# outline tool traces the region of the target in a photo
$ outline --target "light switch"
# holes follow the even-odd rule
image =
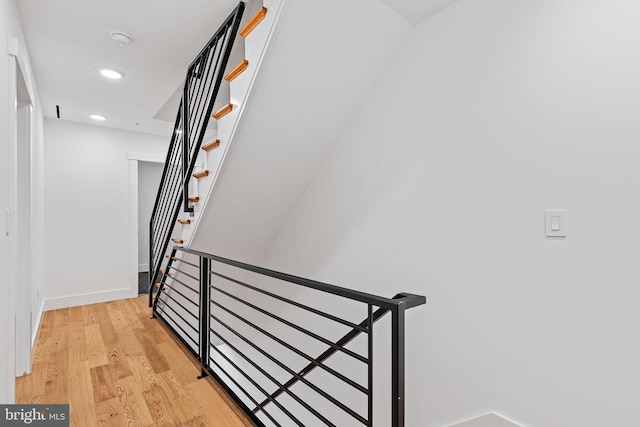
[[[551,210],[545,212],[545,227],[546,231],[545,235],[548,237],[567,237],[567,216],[565,210]]]

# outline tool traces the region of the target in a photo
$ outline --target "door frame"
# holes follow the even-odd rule
[[[9,202],[10,226],[9,239],[9,319],[12,324],[7,326],[13,331],[14,339],[9,344],[14,376],[31,372],[32,329],[32,293],[33,283],[31,273],[33,264],[32,259],[31,231],[32,181],[32,112],[34,100],[33,91],[25,74],[26,66],[22,57],[18,40],[10,37],[8,41],[9,65],[9,184],[10,197]],[[15,385],[10,392],[15,395]]]
[[[138,295],[138,268],[139,264],[138,249],[139,242],[138,235],[139,230],[138,223],[139,208],[138,195],[139,188],[138,177],[138,171],[139,161],[158,163],[165,163],[165,157],[163,156],[140,153],[128,153],[129,167],[129,204],[130,208],[129,217],[130,230],[129,235],[129,277],[130,285],[132,289],[133,297]]]

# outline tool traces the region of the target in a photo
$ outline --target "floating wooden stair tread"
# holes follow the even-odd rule
[[[203,150],[208,152],[209,151],[213,149],[218,147],[220,145],[220,141],[221,140],[217,139],[216,140],[212,142],[201,147]]]
[[[212,117],[217,120],[218,120],[233,110],[233,104],[229,103],[214,113],[213,113]]]
[[[238,34],[242,37],[246,37],[266,16],[267,12],[267,7],[263,7],[259,10],[258,10],[240,30]]]
[[[189,202],[191,202],[195,203],[199,202],[199,196],[193,196],[195,197],[190,197],[188,198]]]
[[[245,59],[242,61],[235,67],[224,77],[226,81],[230,82],[240,75],[243,72],[247,69],[249,62]]]
[[[161,269],[160,272],[161,274],[165,274],[165,270]],[[171,272],[166,272],[166,274],[167,276],[171,276]]]
[[[184,242],[184,240],[179,238],[173,238],[171,239],[174,243],[179,244],[183,244]]]
[[[159,288],[161,285],[161,284],[162,283],[158,282],[154,284],[156,285],[155,286]]]
[[[209,175],[209,170],[203,170],[203,171],[195,173],[193,175],[194,178],[198,179],[206,177]]]
[[[178,222],[183,225],[186,225],[191,224],[191,220],[189,219],[178,219]],[[167,257],[168,258],[169,258],[168,254]]]

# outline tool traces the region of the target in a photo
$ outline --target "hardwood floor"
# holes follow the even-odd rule
[[[31,374],[16,379],[16,403],[70,403],[70,425],[79,427],[102,426],[206,426],[237,427],[254,426],[251,422],[241,414],[218,387],[208,379],[198,380],[199,368],[181,346],[157,320],[151,320],[146,296],[137,298],[50,311],[44,313],[35,349]]]

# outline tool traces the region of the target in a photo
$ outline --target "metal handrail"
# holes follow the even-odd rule
[[[201,366],[201,377],[210,376],[220,384],[257,426],[265,425],[258,416],[261,412],[274,425],[280,425],[266,407],[270,402],[294,424],[303,425],[278,399],[283,394],[299,404],[323,425],[334,425],[323,411],[299,396],[293,387],[300,382],[362,425],[373,426],[373,325],[386,314],[391,312],[391,418],[393,427],[404,427],[404,344],[405,310],[427,303],[424,296],[407,293],[398,293],[392,299],[272,270],[187,248],[174,247],[153,305],[153,317],[159,318],[190,350]],[[251,272],[267,280],[276,279],[299,287],[322,292],[368,306],[368,315],[362,322],[354,323],[292,299],[244,282],[219,271],[231,267],[242,273]],[[226,287],[236,286],[276,300],[349,329],[341,338],[331,341],[288,320],[256,302],[249,302],[246,297],[211,283],[212,278],[225,281]],[[328,347],[315,358],[280,336],[278,332],[268,330],[245,317],[236,305],[233,309],[224,304],[225,299],[231,303],[241,303],[245,312],[267,316],[273,323],[294,330]],[[337,381],[367,395],[367,415],[360,413],[343,402],[323,386],[318,386],[308,375],[318,367]],[[338,353],[354,355],[367,366],[368,385],[364,386],[324,363]],[[166,293],[176,291],[179,285],[194,290],[199,289],[199,300],[197,326],[184,323],[189,321],[170,307],[179,302]],[[270,354],[241,333],[242,325],[307,361],[302,369],[293,369],[282,362],[277,354]],[[211,343],[212,337],[223,343],[277,389],[269,392],[254,381],[253,377]],[[235,344],[236,339],[292,376],[285,381],[279,381],[261,364]],[[361,334],[367,335],[367,355],[363,356],[345,348]],[[209,354],[212,350],[233,367],[234,373],[230,373]],[[247,380],[262,396],[259,401],[239,383]],[[196,341],[185,329],[192,329],[198,340],[197,351],[186,342]],[[199,270],[199,277],[180,268],[184,262],[185,267]],[[222,320],[221,315],[225,315],[238,325]],[[181,261],[188,255],[199,260]],[[246,400],[241,399],[238,394],[245,396]],[[226,339],[223,334],[232,334]],[[249,401],[253,409],[247,406]]]
[[[193,213],[194,209],[189,203],[189,185],[196,162],[222,81],[224,72],[227,66],[245,7],[241,1],[203,48],[187,69],[184,88],[163,170],[161,181],[155,200],[150,222],[150,245],[149,304],[152,304],[153,285],[161,267],[163,256],[166,252],[182,203],[184,212]]]
[[[357,301],[370,304],[389,309],[404,303],[406,309],[425,304],[426,300],[424,296],[416,295],[406,293],[398,294],[400,298],[387,298],[364,292],[321,282],[264,268],[218,256],[187,248],[178,247],[178,251],[210,259],[211,260],[269,277],[278,279],[308,288],[318,290]]]

